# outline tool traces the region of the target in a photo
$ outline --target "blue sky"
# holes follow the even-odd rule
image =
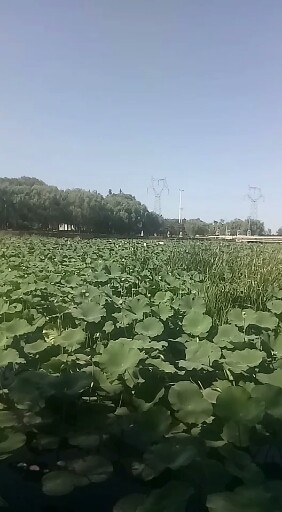
[[[0,7],[0,160],[1,176],[35,176],[61,188],[80,187],[106,193],[109,188],[129,192],[153,208],[153,197],[146,192],[152,176],[167,179],[171,194],[163,198],[163,215],[177,217],[179,188],[184,188],[183,202],[185,218],[200,217],[206,220],[247,217],[250,208],[245,196],[249,185],[261,187],[266,199],[259,207],[259,215],[272,229],[282,225],[282,29],[282,0],[1,0]]]

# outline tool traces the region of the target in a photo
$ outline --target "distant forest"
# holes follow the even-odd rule
[[[183,220],[181,224],[175,219],[165,219],[152,212],[133,196],[122,192],[114,193],[111,189],[105,197],[96,191],[88,191],[81,189],[73,189],[61,190],[56,187],[48,185],[42,181],[35,178],[24,177],[20,178],[0,178],[0,229],[54,231],[67,227],[77,232],[85,232],[100,235],[139,235],[143,232],[144,236],[169,234],[176,237],[182,232],[183,236],[204,236],[217,233],[223,234],[227,232],[234,235],[239,231],[244,235],[249,227],[249,220],[235,219],[227,223],[221,220],[208,223],[198,219]],[[251,220],[252,234],[265,234],[264,223]]]

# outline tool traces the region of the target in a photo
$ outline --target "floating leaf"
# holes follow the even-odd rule
[[[41,339],[33,343],[25,344],[24,349],[26,353],[32,354],[36,354],[39,352],[41,352],[46,349],[49,345],[45,341]]]
[[[20,448],[24,445],[26,441],[26,437],[23,433],[10,430],[6,430],[5,433],[5,439],[2,441],[0,441],[0,452],[1,454],[5,453],[9,453],[14,451]]]
[[[158,292],[157,292],[153,299],[154,302],[158,304],[161,303],[163,303],[171,299],[172,295],[171,292],[166,292],[160,291]]]
[[[5,301],[1,298],[0,299],[0,315],[1,315],[7,312],[9,308],[9,303]]]
[[[32,326],[24,319],[16,318],[12,318],[14,319],[9,322],[3,322],[1,325],[1,331],[3,332],[9,337],[19,336],[34,331],[34,326]]]
[[[266,512],[269,510],[273,510],[271,507],[271,499],[269,493],[260,487],[250,486],[238,487],[234,492],[228,492],[209,495],[206,502],[209,512]],[[278,509],[274,511],[278,512]]]
[[[45,494],[51,496],[61,496],[70,493],[75,487],[75,477],[68,471],[53,471],[43,476],[42,481],[42,489]]]
[[[240,373],[240,372],[259,365],[264,357],[266,357],[265,353],[261,351],[253,349],[245,349],[241,351],[222,351],[225,358],[223,361],[225,366],[230,369],[236,373]]]
[[[63,331],[61,335],[55,338],[53,343],[60,346],[65,348],[69,351],[75,350],[77,348],[84,342],[85,338],[85,332],[79,327],[80,328],[73,329],[69,329],[65,331]]]
[[[231,311],[228,316],[230,322],[240,326],[244,325],[246,327],[250,325],[256,325],[262,328],[273,329],[278,325],[278,319],[271,313],[267,312],[257,311],[257,312],[252,309],[246,309],[242,311],[237,309]]]
[[[179,434],[170,437],[164,438],[164,440],[159,443],[152,446],[144,455],[144,462],[153,472],[156,477],[159,474],[168,467],[174,470],[178,469],[189,464],[201,454],[203,448],[200,440],[195,437],[184,434]]]
[[[267,305],[268,309],[273,313],[278,315],[282,313],[282,300],[280,300],[276,299],[278,300],[273,300],[268,302]]]
[[[150,312],[150,308],[149,305],[148,300],[146,297],[142,296],[137,296],[139,297],[135,297],[129,301],[128,302],[128,306],[137,317],[138,319],[142,319],[145,313],[146,313]]]
[[[239,478],[245,483],[252,484],[262,484],[264,480],[264,476],[262,471],[257,465],[253,463],[252,459],[249,454],[242,450],[237,449],[229,443],[220,448],[220,452],[225,458],[225,465],[226,469],[230,474],[234,475]]]
[[[271,373],[270,374],[258,373],[257,375],[257,379],[261,382],[265,384],[271,384],[272,386],[276,386],[282,388],[282,369],[278,368]]]
[[[74,471],[78,475],[86,477],[90,482],[94,483],[98,483],[102,482],[106,480],[111,476],[113,469],[112,464],[104,458],[99,456],[87,456],[87,457],[75,460],[68,463],[69,470]]]
[[[131,324],[132,324],[133,321],[136,320],[136,315],[130,311],[128,311],[124,309],[122,309],[120,313],[114,313],[113,315],[118,321],[117,327],[125,327]]]
[[[238,308],[233,308],[228,314],[228,319],[231,324],[234,324],[238,326],[243,326],[244,324],[244,319],[242,310]]]
[[[127,441],[140,448],[144,449],[156,441],[160,440],[162,436],[168,434],[171,423],[171,419],[170,412],[163,407],[158,405],[151,408],[146,411],[140,412],[134,417],[130,418],[130,427],[126,433]]]
[[[173,311],[171,307],[167,304],[165,303],[161,303],[160,305],[154,308],[155,313],[163,320],[166,320],[173,315]]]
[[[218,328],[218,332],[213,341],[215,343],[219,346],[221,347],[230,346],[230,344],[243,342],[244,340],[244,334],[241,332],[239,330],[234,324],[224,324],[226,325],[222,325]]]
[[[275,338],[271,344],[271,346],[274,352],[280,357],[282,357],[282,333],[279,333],[277,337]]]
[[[103,329],[106,333],[110,333],[114,330],[114,326],[115,327],[113,322],[111,321],[107,321],[104,326]]]
[[[212,324],[212,319],[208,316],[196,310],[192,310],[183,318],[183,328],[186,333],[198,336],[203,333],[208,332]]]
[[[99,364],[108,375],[113,379],[120,375],[124,374],[128,370],[133,369],[144,355],[140,350],[134,347],[132,341],[124,339],[119,339],[121,340],[111,341],[106,347],[101,355],[97,357]]]
[[[249,444],[249,427],[245,425],[238,424],[234,422],[230,421],[225,424],[223,429],[222,438],[229,443],[233,443],[235,445],[239,447],[247,447]]]
[[[94,322],[96,323],[100,321],[102,317],[106,315],[106,310],[98,304],[95,302],[84,302],[76,309],[71,311],[74,317],[80,318],[88,322]]]
[[[19,354],[15,349],[9,348],[5,350],[4,349],[0,349],[0,366],[5,366],[9,363],[19,363],[25,361],[21,358],[20,358]]]
[[[200,369],[204,367],[209,370],[212,370],[211,365],[215,360],[219,360],[221,355],[221,351],[219,347],[212,343],[206,340],[197,341],[193,340],[186,343],[186,361],[180,361],[179,365],[184,367],[188,369],[194,369],[192,368]]]
[[[271,313],[259,311],[256,313],[255,320],[255,324],[263,328],[272,329],[276,327],[278,323],[278,319]]]
[[[264,402],[266,412],[271,415],[282,420],[282,386],[278,387],[267,384],[263,385],[258,385],[254,386],[251,392],[252,396]]]
[[[189,382],[181,381],[171,387],[169,391],[168,397],[173,409],[177,411],[177,416],[183,423],[194,423],[198,424],[208,420],[211,417],[213,409],[209,401],[204,398],[203,395],[198,386]]]
[[[153,358],[149,358],[146,360],[146,364],[155,366],[156,367],[163,371],[167,372],[168,373],[174,373],[178,372],[176,368],[172,365],[166,361],[163,360],[159,358],[157,359]]]
[[[157,319],[153,317],[148,317],[150,318],[147,318],[143,321],[139,323],[135,326],[135,331],[139,334],[148,335],[146,336],[152,337],[152,338],[162,334],[162,333],[164,329],[163,324]]]
[[[9,411],[5,410],[1,410],[0,413],[0,428],[8,427],[12,426],[16,426],[18,421],[17,422],[17,418],[15,414]]]
[[[239,386],[231,386],[226,388],[219,394],[214,408],[215,414],[229,421],[232,421],[236,423],[252,426],[261,421],[265,411],[264,402],[255,398],[252,398],[249,392],[245,389]]]

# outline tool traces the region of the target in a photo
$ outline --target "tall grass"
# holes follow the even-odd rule
[[[186,241],[180,242],[170,242],[160,246],[155,243],[149,243],[145,252],[140,245],[135,246],[136,253],[135,257],[144,269],[150,267],[152,272],[169,272],[172,276],[179,271],[191,272],[196,271],[202,276],[204,292],[207,306],[207,311],[213,318],[215,322],[222,323],[227,319],[228,311],[234,307],[247,308],[253,308],[259,310],[266,310],[268,301],[273,295],[273,290],[277,288],[282,290],[282,248],[279,244],[275,245],[252,244],[248,245],[231,243]]]
[[[282,288],[282,247],[278,244],[274,246],[258,245],[243,245],[226,243],[198,242],[194,242],[173,248],[172,267],[199,272],[204,277],[204,291],[208,313],[220,323],[226,320],[227,314],[230,309],[236,307],[245,308],[249,307],[260,310],[266,309],[266,303],[273,295],[274,288]]]

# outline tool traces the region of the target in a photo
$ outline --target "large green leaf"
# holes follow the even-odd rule
[[[0,428],[7,427],[16,426],[18,422],[16,415],[13,412],[5,410],[1,410],[0,413]]]
[[[130,311],[126,310],[127,309],[122,309],[120,313],[114,313],[113,315],[118,321],[117,327],[126,327],[132,324],[135,319],[136,321],[136,315]]]
[[[219,360],[221,355],[221,351],[219,347],[212,343],[206,340],[194,341],[196,340],[192,340],[186,343],[186,361],[180,361],[179,365],[184,367],[190,370],[194,368],[197,369],[205,368],[211,371],[211,365],[215,360]]]
[[[278,315],[282,313],[282,300],[275,299],[270,301],[267,304],[268,309],[273,313]]]
[[[82,328],[79,327],[75,329],[69,329],[65,331],[63,331],[61,335],[55,338],[53,343],[60,346],[65,348],[69,351],[71,351],[76,349],[84,342],[85,338],[85,333],[82,329]]]
[[[230,344],[239,343],[244,341],[244,334],[241,332],[239,330],[234,324],[223,324],[225,325],[221,325],[218,329],[218,332],[213,341],[219,346],[221,347],[230,346]]]
[[[242,447],[247,447],[249,444],[249,436],[250,430],[248,426],[237,423],[230,421],[225,424],[223,429],[222,438],[229,443],[232,443],[237,446]]]
[[[145,313],[151,312],[150,311],[150,309],[148,299],[144,296],[138,296],[128,301],[128,305],[131,310],[136,316],[138,319],[142,319]]]
[[[94,483],[98,483],[102,482],[106,480],[111,476],[113,469],[112,465],[109,461],[104,458],[100,456],[88,456],[83,458],[72,461],[67,464],[68,469],[81,476],[86,477],[88,481]]]
[[[277,356],[282,357],[282,333],[279,333],[277,337],[274,338],[272,344],[271,342],[271,347],[273,350],[277,355]]]
[[[173,311],[171,307],[167,304],[166,303],[162,303],[155,307],[153,309],[158,316],[163,320],[166,320],[173,315]]]
[[[234,308],[236,309],[232,309],[228,314],[228,319],[231,324],[234,324],[238,326],[243,326],[244,324],[244,319],[242,310],[238,308]]]
[[[131,340],[123,339],[118,340],[109,342],[109,343],[100,356],[97,356],[96,359],[101,367],[109,376],[111,380],[115,379],[119,375],[121,375],[128,371],[132,370],[142,358],[146,357],[139,349],[135,348],[133,343]]]
[[[215,414],[228,421],[231,421],[240,424],[252,426],[260,422],[264,414],[265,410],[264,401],[251,397],[250,393],[245,389],[239,386],[231,386],[222,390],[222,392],[218,395],[216,403],[214,407]]]
[[[253,463],[251,456],[245,451],[241,449],[238,449],[233,446],[229,443],[220,448],[220,452],[225,458],[225,465],[226,469],[230,474],[234,475],[242,480],[246,484],[262,484],[264,481],[264,476],[262,471],[257,465]],[[241,443],[240,447],[241,448],[242,444]]]
[[[155,476],[159,474],[168,467],[175,470],[188,465],[202,454],[203,449],[199,439],[185,434],[180,434],[165,438],[159,443],[152,446],[144,455],[144,462],[152,471]]]
[[[2,349],[0,349],[0,366],[5,366],[9,363],[19,363],[25,361],[21,358],[20,358],[19,354],[16,350],[11,348],[7,348],[6,350]]]
[[[153,301],[158,304],[161,303],[163,303],[170,300],[172,297],[173,296],[171,292],[158,291],[153,298]]]
[[[135,331],[139,334],[147,335],[148,336],[152,338],[161,335],[164,329],[164,327],[161,321],[156,318],[152,317],[148,317],[150,318],[147,318],[143,321],[139,323],[135,326]]]
[[[278,322],[278,319],[271,313],[259,311],[256,313],[255,320],[255,324],[263,328],[272,329],[273,329],[277,326]]]
[[[25,344],[24,349],[26,353],[31,354],[36,354],[43,351],[44,350],[50,346],[42,339],[41,339],[33,343],[31,343]]]
[[[54,393],[56,381],[56,378],[43,371],[33,371],[29,370],[17,375],[9,390],[10,395],[16,403],[22,406],[25,404],[31,404],[37,407],[41,402]]]
[[[212,324],[212,319],[208,316],[197,310],[192,310],[183,318],[183,329],[186,333],[198,336],[201,334],[208,332]]]
[[[9,337],[19,336],[33,331],[34,327],[29,324],[25,319],[15,318],[14,318],[9,322],[4,322],[0,325],[1,329],[2,333],[3,332]]]
[[[0,440],[0,454],[4,454],[12,452],[22,447],[26,442],[26,437],[24,433],[11,430],[5,430],[5,435],[3,440]]]
[[[282,420],[282,386],[278,387],[267,384],[263,385],[255,385],[251,391],[251,395],[256,398],[264,402],[266,412],[271,415]]]
[[[279,510],[271,508],[271,498],[268,492],[261,487],[257,486],[246,486],[237,488],[234,492],[229,492],[214,494],[207,497],[207,505],[209,512],[269,512],[270,509],[274,512],[279,512]]]
[[[246,348],[246,349],[239,351],[222,351],[225,358],[223,361],[225,366],[230,369],[236,373],[239,373],[248,369],[259,365],[264,357],[266,358],[266,354],[264,352],[254,349],[250,349]]]
[[[42,489],[45,494],[51,496],[61,496],[69,493],[74,490],[75,486],[75,476],[71,472],[67,471],[53,471],[43,476],[42,481]]]
[[[148,365],[152,365],[158,368],[162,371],[169,373],[178,373],[178,371],[173,365],[166,361],[160,358],[156,359],[157,358],[149,358],[146,360],[146,364]]]
[[[139,411],[135,416],[130,416],[130,425],[126,435],[128,442],[138,447],[143,447],[145,448],[153,442],[160,440],[162,436],[168,434],[171,423],[171,417],[169,411],[163,407],[158,405],[140,413]]]
[[[74,317],[80,318],[88,322],[94,322],[96,323],[100,321],[102,317],[106,316],[106,309],[101,306],[95,302],[85,302],[81,304],[80,304],[78,308],[71,311]]]
[[[278,320],[272,313],[259,311],[255,311],[251,309],[247,309],[243,311],[243,318],[245,327],[249,326],[250,325],[256,325],[262,327],[260,328],[274,329],[277,325],[278,324]]]
[[[257,379],[261,382],[265,384],[269,384],[282,388],[282,369],[280,368],[279,368],[268,374],[260,373],[257,374]]]
[[[173,409],[177,411],[176,416],[184,423],[194,423],[198,424],[208,420],[212,416],[213,408],[209,401],[203,397],[203,395],[198,386],[190,382],[181,381],[171,387],[169,391],[168,397]]]

